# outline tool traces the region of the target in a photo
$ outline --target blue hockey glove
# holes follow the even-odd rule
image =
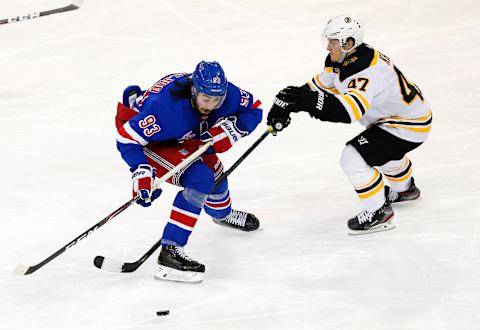
[[[138,85],[131,85],[131,86],[126,87],[123,93],[122,100],[123,105],[127,107],[132,108],[134,103],[136,99],[144,93]]]
[[[153,191],[153,184],[155,177],[156,170],[148,164],[139,165],[132,175],[133,193],[133,197],[139,196],[136,202],[144,207],[150,206],[153,201],[161,195],[162,190],[158,189]]]

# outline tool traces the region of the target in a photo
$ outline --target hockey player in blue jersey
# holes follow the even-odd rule
[[[254,130],[262,119],[261,102],[254,99],[253,95],[228,82],[220,63],[201,61],[193,73],[176,73],[165,76],[143,93],[138,86],[131,86],[125,90],[123,103],[119,103],[117,111],[116,124],[118,130],[117,147],[132,173],[133,191],[134,196],[139,196],[138,202],[144,206],[148,206],[161,195],[161,190],[152,191],[152,186],[155,176],[161,177],[206,142],[211,140],[214,144],[207,152],[171,178],[168,182],[184,188],[175,197],[169,220],[164,228],[161,251],[158,260],[161,270],[154,276],[158,279],[195,282],[201,281],[206,266],[188,257],[185,253],[184,248],[200,214],[202,209],[217,223],[245,231],[252,231],[258,229],[260,221],[252,214],[232,209],[227,179],[215,188],[215,179],[219,178],[223,171],[223,165],[215,154],[227,151],[234,143]]]

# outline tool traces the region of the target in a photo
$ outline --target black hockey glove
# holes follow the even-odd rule
[[[287,103],[279,99],[279,95],[278,93],[274,99],[271,109],[268,114],[267,119],[267,125],[272,126],[277,132],[282,130],[288,126],[291,120],[290,116],[290,112],[286,109],[289,105]]]
[[[299,112],[303,111],[308,112],[313,116],[313,112],[314,113],[323,109],[325,95],[323,91],[318,92],[316,91],[312,91],[307,87],[302,87],[288,86],[281,91],[278,96],[281,100],[287,102],[288,104],[287,110],[290,112]]]

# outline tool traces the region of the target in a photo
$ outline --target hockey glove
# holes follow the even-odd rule
[[[138,85],[131,85],[124,89],[122,100],[123,105],[124,105],[130,108],[133,108],[135,100],[144,93]]]
[[[136,202],[144,207],[149,207],[154,200],[159,197],[162,191],[163,190],[159,189],[152,191],[156,170],[151,166],[147,164],[139,165],[132,175],[133,191],[133,197],[139,196]]]
[[[290,113],[287,109],[288,103],[287,103],[279,98],[279,93],[274,99],[272,106],[268,114],[267,119],[267,125],[272,126],[277,132],[282,130],[288,126],[290,122],[291,118],[289,117]]]
[[[211,128],[201,134],[200,138],[202,142],[214,141],[212,147],[214,153],[221,153],[226,151],[230,149],[233,144],[249,133],[239,130],[236,124],[236,117],[230,117],[219,125]],[[212,153],[212,150],[208,149],[207,153]]]
[[[311,91],[309,88],[303,87],[288,86],[281,91],[278,96],[281,100],[287,102],[288,104],[287,110],[291,112],[299,112],[303,111],[308,112],[311,114],[322,110],[324,105],[325,93],[322,91],[319,92],[315,91]]]

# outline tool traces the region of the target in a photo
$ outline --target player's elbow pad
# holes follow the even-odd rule
[[[324,102],[323,107],[319,111],[318,107],[314,108],[309,111],[310,115],[315,118],[324,121],[335,122],[348,123],[352,122],[350,117],[347,111],[344,107],[342,103],[333,95],[327,94],[329,93],[324,93]]]

